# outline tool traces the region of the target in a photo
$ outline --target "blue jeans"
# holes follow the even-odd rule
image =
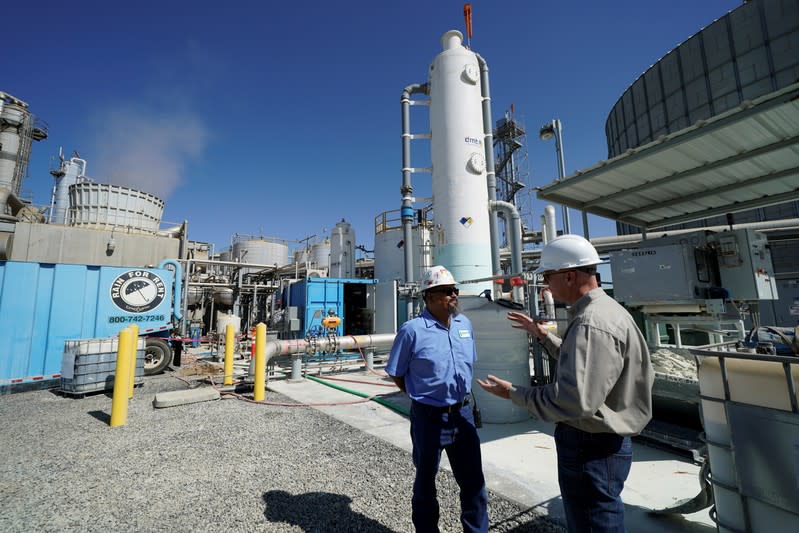
[[[487,495],[482,468],[480,444],[470,404],[452,413],[443,412],[437,408],[413,401],[410,414],[411,424],[410,430],[413,446],[413,458],[416,469],[412,500],[412,520],[417,532],[438,532],[439,508],[436,493],[436,475],[439,469],[442,449],[446,451],[455,479],[460,489],[461,521],[464,532],[486,532],[488,528]]]
[[[632,459],[631,438],[609,433],[588,433],[559,422],[555,430],[555,441],[557,449],[559,483],[569,532],[591,533],[624,532],[624,506],[620,496],[631,467]]]

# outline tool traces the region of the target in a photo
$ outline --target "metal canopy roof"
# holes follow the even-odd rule
[[[799,199],[799,82],[752,101],[744,101],[737,107],[635,149],[537,189],[538,198],[649,229],[687,222],[712,216],[782,203]]]

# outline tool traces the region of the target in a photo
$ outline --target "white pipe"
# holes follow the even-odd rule
[[[555,209],[553,205],[547,205],[544,210],[544,215],[546,220],[545,229],[546,234],[545,238],[545,242],[549,242],[553,240],[557,235],[557,227]]]
[[[542,291],[545,307],[545,313],[547,317],[554,318],[555,316],[555,306],[553,297],[551,292],[549,288],[547,288]]]

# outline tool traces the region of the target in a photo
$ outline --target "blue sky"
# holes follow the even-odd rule
[[[226,2],[147,0],[132,3],[78,0],[67,2],[44,0],[3,6],[3,43],[0,53],[0,89],[29,103],[31,112],[49,125],[49,138],[34,144],[23,194],[39,205],[48,205],[59,146],[69,155],[76,151],[88,162],[88,175],[97,181],[128,185],[165,199],[164,222],[189,221],[190,238],[226,247],[234,233],[277,237],[291,241],[325,235],[342,217],[352,224],[358,244],[373,248],[375,215],[400,208],[400,92],[408,84],[425,82],[429,64],[440,50],[439,37],[450,28],[464,31],[463,1],[438,0],[419,3],[354,0],[274,2],[230,0]],[[608,157],[604,126],[608,112],[625,89],[653,63],[689,36],[740,4],[740,0],[604,1],[477,0],[472,3],[474,33],[470,46],[489,62],[493,120],[513,106],[528,132],[527,184],[543,185],[558,177],[554,143],[538,140],[538,127],[556,117],[562,121],[567,175]],[[523,204],[535,229],[545,204],[531,197]],[[616,233],[611,222],[591,217],[592,237]],[[430,196],[430,175],[414,175],[415,195]],[[414,166],[424,166],[430,144],[414,143]],[[429,132],[425,117],[412,115],[412,131]],[[579,215],[572,213],[572,231],[580,231]]]

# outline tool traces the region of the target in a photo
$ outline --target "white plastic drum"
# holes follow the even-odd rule
[[[461,310],[470,320],[474,329],[478,355],[478,360],[474,368],[474,377],[483,379],[490,374],[518,385],[530,385],[530,376],[528,336],[523,330],[512,328],[507,316],[508,308],[481,297],[466,296],[459,299]],[[472,391],[485,423],[511,423],[523,421],[531,417],[527,410],[507,400],[486,392],[475,382],[472,386]]]

